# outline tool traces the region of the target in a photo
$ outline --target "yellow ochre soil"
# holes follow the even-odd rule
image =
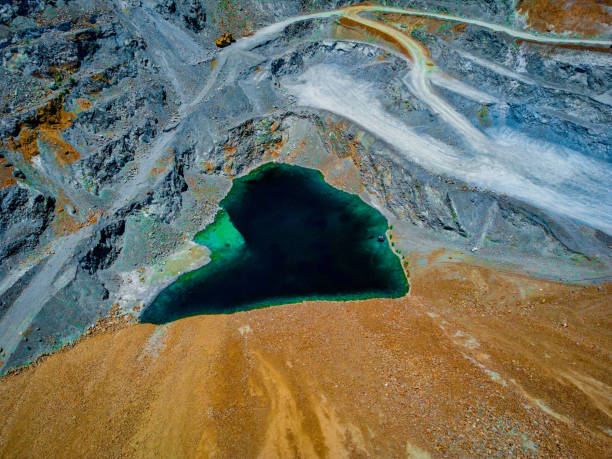
[[[7,188],[16,184],[17,183],[13,175],[14,167],[6,158],[2,157],[0,160],[0,189]]]
[[[605,27],[612,25],[612,0],[520,0],[515,7],[519,13],[527,15],[527,22],[531,27],[540,32],[551,32],[562,33],[567,31],[578,33],[585,37],[597,36],[605,31]]]
[[[68,143],[63,140],[61,136],[61,131],[67,129],[76,117],[73,113],[65,111],[63,107],[64,100],[62,96],[52,100],[45,106],[37,110],[36,116],[25,122],[22,122],[19,127],[19,134],[17,139],[10,139],[9,145],[12,150],[21,152],[25,160],[30,161],[36,156],[40,154],[38,143],[38,139],[48,145],[52,150],[58,163],[64,167],[74,162],[80,158],[78,151]]]
[[[173,457],[430,457],[508,456],[585,457],[611,457],[612,399],[610,285],[589,287],[561,285],[458,262],[444,262],[433,253],[426,267],[412,267],[412,293],[406,298],[344,302],[308,302],[225,315],[191,317],[163,326],[145,324],[111,327],[0,381],[0,457],[98,457],[102,456]]]

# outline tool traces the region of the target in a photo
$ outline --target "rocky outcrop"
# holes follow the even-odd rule
[[[182,24],[188,29],[197,33],[202,31],[206,26],[207,16],[205,7],[202,1],[196,0],[179,1],[173,0],[162,0],[155,3],[154,7],[163,17],[170,19],[182,19]]]
[[[181,245],[213,218],[233,179],[268,161],[283,161],[331,171],[329,179],[337,179],[350,168],[352,192],[362,190],[389,216],[427,240],[436,240],[450,248],[520,265],[529,254],[531,271],[540,274],[537,257],[573,269],[575,279],[609,276],[609,236],[576,220],[541,209],[526,200],[508,197],[497,183],[507,171],[498,166],[501,159],[474,145],[466,131],[476,130],[482,138],[503,140],[509,130],[547,143],[516,166],[534,185],[546,184],[531,161],[551,152],[556,164],[569,158],[606,163],[610,161],[610,100],[612,75],[606,51],[552,47],[513,39],[482,27],[436,22],[434,29],[420,19],[408,23],[407,36],[419,40],[429,53],[439,79],[428,82],[434,92],[470,125],[457,130],[413,87],[410,72],[416,65],[363,35],[353,35],[332,17],[296,21],[275,31],[253,37],[246,36],[264,26],[290,17],[347,5],[353,1],[264,1],[218,2],[191,0],[66,1],[31,0],[0,5],[0,130],[5,181],[0,196],[0,271],[4,276],[16,262],[22,269],[1,286],[0,305],[6,313],[37,282],[57,288],[31,320],[40,331],[41,345],[21,341],[9,363],[20,365],[81,333],[114,303],[136,313],[161,285],[171,281],[166,261],[185,248]],[[400,0],[388,3],[505,23],[514,20],[512,2]],[[470,170],[475,181],[484,173],[473,166],[485,155],[492,164],[486,187],[457,177]],[[215,39],[228,32],[238,41],[225,49],[216,49]],[[450,172],[444,161],[464,159]],[[573,188],[588,187],[588,173]],[[407,26],[386,18],[398,30]],[[21,326],[1,322],[0,329]],[[60,159],[68,150],[70,161]]]
[[[282,140],[282,133],[278,130],[279,122],[269,118],[250,120],[230,130],[227,141],[224,145],[217,146],[213,151],[210,158],[212,165],[210,172],[232,176],[240,176],[259,163],[265,154],[274,145],[278,145]]]
[[[56,201],[51,197],[47,197],[33,189],[19,186],[13,186],[8,188],[0,190],[0,263],[21,251],[25,251],[33,248],[39,243],[41,236],[50,223]]]
[[[119,241],[125,230],[125,221],[121,220],[107,225],[98,232],[95,244],[80,261],[80,267],[90,274],[93,274],[100,270],[106,269],[114,262],[121,251],[121,247]]]

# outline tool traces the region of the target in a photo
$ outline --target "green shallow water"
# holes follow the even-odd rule
[[[211,261],[208,265],[183,275],[161,292],[151,305],[142,312],[141,321],[161,324],[191,315],[231,312],[312,299],[347,300],[377,297],[401,297],[409,290],[400,261],[390,248],[387,241],[379,242],[378,235],[384,235],[388,223],[380,213],[356,196],[333,188],[324,181],[322,174],[315,170],[279,164],[268,164],[235,181],[229,193],[220,203],[221,209],[213,222],[193,239],[211,250]]]

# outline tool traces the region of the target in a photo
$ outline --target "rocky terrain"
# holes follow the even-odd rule
[[[44,397],[51,386],[67,404],[73,393],[85,394],[69,412],[77,419],[108,419],[107,434],[126,433],[112,445],[118,455],[151,446],[163,403],[204,403],[215,432],[195,432],[183,454],[255,455],[390,455],[431,453],[450,456],[502,454],[605,457],[612,450],[609,283],[612,275],[612,10],[606,2],[400,0],[347,8],[351,1],[245,0],[27,0],[19,2],[0,1],[0,372],[14,372],[0,381],[0,406],[14,414],[0,426],[0,451],[7,456],[34,456],[63,435],[82,440],[93,427],[70,420],[46,423],[61,411]],[[411,293],[401,300],[374,300],[362,309],[360,303],[303,305],[217,317],[197,317],[168,325],[177,346],[165,344],[153,371],[145,351],[167,332],[149,325],[134,325],[141,311],[180,274],[209,262],[209,251],[191,240],[213,219],[233,180],[270,160],[318,169],[332,186],[356,194],[383,213],[393,227],[395,251],[407,256]],[[301,345],[323,353],[322,341],[352,340],[355,323],[367,323],[365,336],[358,336],[352,359],[382,358],[385,371],[398,371],[411,342],[423,353],[388,399],[372,359],[361,383],[342,397],[376,397],[358,414],[333,391],[355,368],[338,363],[326,370],[340,379],[317,391],[317,406],[308,408],[314,388],[295,379],[311,371],[325,373],[325,360],[317,354],[297,373],[290,364]],[[392,417],[405,400],[417,418],[438,401],[440,409],[426,424],[367,426]],[[240,437],[249,424],[232,424],[234,444],[224,438],[221,426],[258,413],[271,421]],[[202,366],[213,368],[204,381],[235,381],[219,388],[218,400],[191,383]],[[74,456],[98,453],[110,439],[101,435],[97,443],[73,445]],[[454,392],[468,408],[463,425],[452,411]],[[278,322],[292,322],[276,339],[285,350],[269,351]],[[169,456],[179,438],[170,431],[159,439]],[[422,399],[406,396],[432,379],[438,381]],[[178,426],[193,420],[187,409],[167,418]],[[229,31],[237,41],[221,49],[214,41]],[[178,377],[184,400],[168,398]],[[479,393],[477,400],[457,381],[464,377]],[[289,331],[308,323],[303,342]],[[571,354],[559,369],[552,366],[566,348]],[[244,387],[233,412],[233,384]],[[40,359],[77,340],[76,348]],[[202,350],[188,359],[190,339]],[[320,327],[338,316],[335,332]],[[35,369],[14,371],[34,361],[44,361]],[[257,342],[248,349],[246,324]],[[267,443],[288,431],[285,444]],[[540,339],[547,351],[527,350]],[[471,336],[487,350],[464,343]],[[134,418],[147,405],[150,418]],[[450,253],[427,263],[428,255]],[[551,296],[533,294],[540,287]],[[219,323],[231,332],[215,331]]]

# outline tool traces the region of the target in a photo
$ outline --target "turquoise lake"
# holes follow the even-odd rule
[[[392,251],[385,235],[389,225],[383,216],[357,196],[339,190],[327,184],[319,171],[289,165],[267,164],[244,177],[235,180],[229,193],[220,203],[221,209],[213,223],[196,235],[195,241],[211,249],[211,262],[201,268],[183,275],[161,292],[151,305],[142,312],[141,321],[159,324],[198,314],[230,313],[236,311],[313,299],[348,300],[378,297],[400,297],[408,292],[408,284],[399,259]]]

